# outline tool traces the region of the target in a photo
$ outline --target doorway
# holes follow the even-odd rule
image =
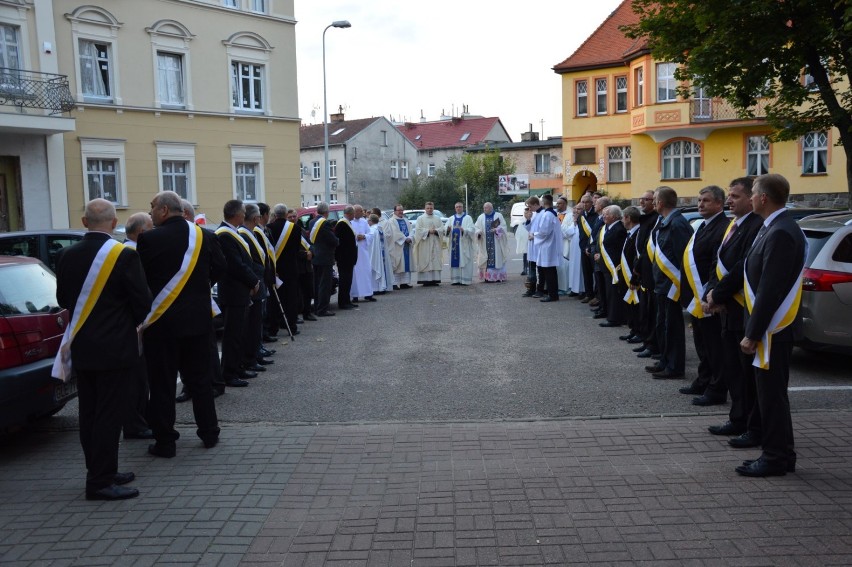
[[[591,170],[580,170],[573,176],[571,187],[571,196],[575,204],[578,203],[583,194],[589,190],[594,191],[598,189],[597,177]]]
[[[20,164],[18,156],[0,156],[0,232],[6,232],[23,230],[22,198],[19,181]]]

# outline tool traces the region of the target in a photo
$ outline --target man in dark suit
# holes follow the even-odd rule
[[[287,220],[294,223],[300,234],[300,247],[297,256],[297,266],[300,308],[303,321],[317,321],[316,317],[313,313],[312,301],[314,297],[314,281],[312,263],[312,255],[308,233],[298,223],[297,211],[292,209],[287,211]]]
[[[350,224],[354,217],[354,207],[348,205],[344,210],[342,219],[335,225],[334,231],[339,243],[335,255],[339,274],[338,307],[345,310],[359,308],[351,300],[350,294],[354,268],[357,261],[357,246],[356,235]]]
[[[733,180],[730,184],[727,205],[736,218],[729,227],[718,252],[716,263],[711,273],[707,287],[705,309],[712,312],[718,312],[722,323],[722,374],[725,378],[731,399],[729,419],[725,424],[711,426],[707,429],[715,435],[743,436],[728,442],[741,443],[756,446],[762,436],[759,411],[756,401],[756,388],[751,356],[744,354],[739,346],[744,336],[744,316],[745,302],[743,292],[743,262],[763,222],[762,218],[754,212],[751,200],[753,180],[747,176]]]
[[[224,325],[222,340],[222,374],[227,387],[243,387],[249,384],[244,378],[256,377],[256,373],[241,369],[243,342],[248,308],[251,302],[251,297],[257,293],[260,287],[260,278],[254,273],[249,246],[238,232],[238,227],[243,224],[245,216],[245,208],[240,200],[231,200],[225,203],[223,210],[224,220],[216,231],[219,243],[227,262],[227,270],[218,284],[218,298],[223,311]]]
[[[620,268],[620,255],[624,247],[624,243],[627,237],[627,232],[622,222],[622,209],[615,205],[609,205],[602,209],[602,217],[604,225],[600,230],[599,242],[603,243],[597,247],[596,261],[603,266],[602,281],[606,299],[604,304],[606,321],[599,323],[600,327],[619,327],[626,321],[623,284],[623,275]],[[617,278],[616,284],[612,281]]]
[[[640,227],[637,239],[637,257],[633,264],[634,284],[639,289],[639,307],[640,335],[643,340],[642,348],[637,347],[634,351],[639,358],[648,358],[659,353],[659,348],[656,338],[656,294],[654,293],[653,258],[649,251],[648,245],[651,235],[659,220],[659,215],[655,209],[654,198],[654,192],[649,190],[639,199],[641,212]]]
[[[339,241],[328,221],[329,208],[327,203],[321,202],[317,207],[317,216],[311,222],[309,226],[309,239],[311,243],[312,258],[311,260],[314,270],[315,299],[316,297],[315,312],[318,317],[334,316],[334,312],[329,311],[330,296],[332,288],[333,266]]]
[[[654,291],[657,301],[657,341],[661,350],[660,358],[657,364],[646,366],[645,370],[652,373],[654,379],[670,379],[683,378],[685,370],[685,328],[679,299],[681,291],[680,280],[684,251],[689,240],[693,234],[692,228],[677,208],[677,194],[673,188],[662,186],[655,191],[655,202],[657,211],[662,219],[651,236],[656,244],[653,270],[654,278]]]
[[[681,276],[681,305],[689,311],[692,324],[694,345],[699,359],[698,375],[691,385],[680,389],[680,393],[697,395],[692,401],[692,405],[707,406],[726,403],[727,389],[722,373],[722,357],[721,320],[718,315],[704,312],[701,303],[707,283],[715,265],[716,256],[729,222],[723,211],[725,198],[724,192],[720,187],[713,185],[699,190],[698,211],[703,219],[687,247],[687,252]]]
[[[762,428],[762,453],[758,459],[744,463],[735,469],[740,475],[755,477],[778,476],[795,470],[796,457],[788,394],[789,370],[793,341],[801,336],[801,316],[799,312],[803,271],[807,244],[804,234],[785,207],[790,191],[789,183],[782,175],[767,174],[758,177],[754,183],[752,201],[755,212],[765,219],[745,260],[745,288],[747,309],[745,323],[745,335],[741,343],[742,352],[756,357],[753,361]],[[774,320],[777,316],[781,318],[776,325]]]
[[[148,285],[155,298],[151,313],[142,325],[142,335],[151,390],[148,418],[156,442],[148,447],[148,453],[169,459],[175,455],[179,434],[175,429],[175,397],[178,372],[191,393],[198,436],[209,449],[217,444],[220,432],[213,398],[213,385],[210,370],[210,335],[212,326],[210,286],[225,272],[225,260],[214,235],[184,220],[181,198],[175,192],[167,191],[156,195],[151,202],[151,217],[156,228],[140,235],[138,247]],[[186,257],[195,258],[194,264],[185,262]],[[161,294],[168,294],[169,299],[162,300]]]
[[[260,235],[256,235],[254,231],[258,225],[260,218],[259,207],[255,204],[245,204],[246,212],[243,225],[239,227],[238,231],[247,244],[251,255],[253,273],[258,279],[259,285],[258,290],[252,297],[252,301],[247,311],[242,351],[242,369],[247,372],[262,372],[266,370],[264,365],[258,364],[258,358],[262,344],[263,330],[263,318],[264,306],[269,294],[266,282],[267,251],[265,243]]]
[[[603,265],[603,261],[600,255],[600,235],[605,229],[605,222],[603,218],[603,210],[607,207],[611,205],[611,200],[607,197],[598,197],[594,204],[594,209],[596,213],[596,219],[592,227],[592,233],[589,243],[589,248],[593,263],[594,298],[589,303],[590,307],[594,307],[594,313],[593,318],[598,319],[606,318],[608,309],[606,292],[605,277],[607,270]]]
[[[597,220],[597,215],[593,209],[593,199],[591,194],[586,193],[580,198],[580,203],[583,207],[584,211],[578,218],[579,228],[579,244],[581,252],[581,266],[584,283],[584,295],[580,298],[583,303],[587,303],[594,298],[594,293],[593,260],[590,251],[589,246],[592,235],[592,228]]]
[[[298,271],[299,252],[302,248],[301,241],[301,233],[298,223],[291,222],[286,218],[289,210],[285,205],[276,206],[274,210],[276,218],[269,226],[273,244],[277,252],[276,267],[278,276],[283,283],[277,290],[278,298],[291,332],[298,335],[297,322],[301,304]]]
[[[82,221],[89,231],[81,241],[60,251],[57,260],[57,298],[59,305],[71,312],[72,329],[84,306],[85,298],[80,297],[86,283],[90,284],[98,272],[89,273],[96,258],[105,260],[99,273],[109,274],[85,320],[71,340],[70,345],[63,339],[60,355],[70,346],[71,365],[77,376],[79,407],[79,432],[87,469],[86,499],[113,500],[138,497],[138,489],[122,486],[136,478],[132,472],[118,473],[118,450],[121,427],[134,374],[134,367],[139,364],[138,337],[136,327],[143,321],[151,306],[151,297],[139,257],[135,251],[113,240],[111,234],[117,223],[115,207],[105,199],[94,199],[87,204]]]
[[[618,300],[625,301],[625,314],[628,327],[628,333],[619,337],[620,340],[624,340],[631,344],[637,344],[643,342],[641,333],[639,307],[638,299],[639,293],[638,276],[632,272],[638,255],[637,244],[640,229],[641,213],[636,206],[628,206],[622,212],[622,222],[627,232],[627,236],[619,259],[621,266],[620,282],[623,292]],[[630,295],[626,294],[630,288]]]

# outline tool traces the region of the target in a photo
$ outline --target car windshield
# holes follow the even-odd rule
[[[56,283],[55,276],[38,264],[21,264],[7,266],[0,268],[0,311],[0,315],[15,315],[41,313],[47,313],[59,308],[56,298]]]
[[[805,266],[810,267],[814,260],[831,236],[831,232],[818,231],[814,230],[803,230],[808,242],[807,258],[805,260]]]

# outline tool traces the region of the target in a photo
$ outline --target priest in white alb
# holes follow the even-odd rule
[[[450,256],[449,260],[452,285],[470,285],[473,279],[474,255],[474,244],[477,232],[472,217],[464,212],[464,205],[458,201],[455,205],[455,213],[446,225],[445,232],[449,240],[448,247]]]
[[[356,302],[359,297],[367,301],[376,301],[373,295],[372,271],[370,249],[373,235],[370,230],[361,205],[354,205],[354,218],[350,224],[356,237],[357,251],[357,261],[354,268],[352,285],[350,293],[351,298]]]
[[[425,213],[420,216],[415,224],[413,253],[415,266],[418,276],[418,283],[427,286],[436,286],[440,284],[442,269],[442,237],[444,230],[444,225],[440,218],[434,214],[434,203],[426,202],[424,207]]]
[[[392,215],[384,224],[386,243],[386,249],[392,268],[394,289],[407,289],[411,287],[411,273],[414,269],[412,253],[413,239],[413,227],[411,222],[405,218],[402,204],[396,204]]]
[[[480,280],[486,282],[504,282],[507,278],[506,263],[509,254],[508,239],[508,226],[502,214],[494,210],[490,201],[483,204],[483,212],[478,218],[476,222],[477,239],[479,246],[479,255],[478,259]]]

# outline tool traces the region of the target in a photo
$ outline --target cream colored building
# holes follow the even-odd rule
[[[731,106],[724,101],[706,96],[701,88],[694,88],[690,100],[676,95],[675,64],[654,60],[645,42],[626,38],[618,27],[637,21],[629,0],[625,0],[570,57],[553,68],[562,80],[563,112],[564,194],[575,201],[587,189],[604,189],[613,196],[636,200],[643,191],[662,185],[672,186],[685,204],[694,199],[702,187],[713,184],[726,187],[733,178],[772,172],[784,175],[791,183],[791,199],[811,206],[848,207],[846,184],[846,158],[842,149],[835,146],[839,136],[836,129],[812,132],[796,141],[770,143],[766,136],[772,132],[759,106],[754,119],[740,120]]]
[[[90,4],[72,0],[54,0],[53,8],[59,69],[69,77],[71,93],[76,101],[76,131],[65,134],[65,167],[68,197],[67,222],[78,227],[85,201],[100,196],[116,203],[120,222],[134,212],[149,210],[151,197],[160,190],[173,189],[188,199],[213,222],[221,220],[223,202],[236,197],[247,202],[296,202],[299,197],[299,127],[296,74],[294,0],[113,0]]]

